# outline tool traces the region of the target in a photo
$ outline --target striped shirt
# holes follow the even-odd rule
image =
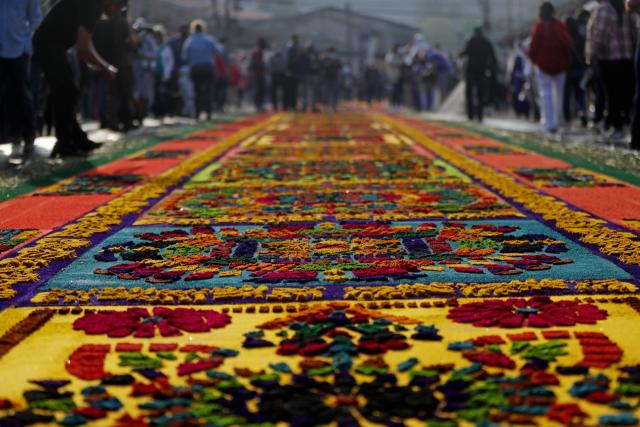
[[[586,47],[586,57],[588,62],[592,64],[600,60],[608,61],[634,59],[634,46],[637,39],[638,24],[636,16],[628,13],[624,14],[622,22],[620,22],[619,17],[615,9],[608,1],[604,1],[598,7],[592,15],[588,25],[588,31]]]

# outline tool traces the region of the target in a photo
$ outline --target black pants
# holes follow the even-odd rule
[[[336,112],[338,107],[339,95],[340,88],[338,79],[326,79],[322,85],[325,101],[325,105],[333,111]]]
[[[488,83],[486,76],[479,74],[467,74],[466,81],[466,95],[467,115],[470,121],[476,119],[482,122],[484,115],[484,105],[486,101],[486,87]]]
[[[297,107],[298,93],[298,78],[291,76],[287,76],[285,81],[284,90],[284,109],[288,111],[295,111]]]
[[[634,91],[634,69],[632,60],[618,60],[614,61],[601,61],[600,65],[608,101],[608,122],[618,131],[622,130],[625,124],[629,124],[631,120],[631,113]]]
[[[585,91],[582,89],[581,84],[584,74],[584,72],[580,70],[570,70],[567,74],[564,92],[563,103],[563,110],[565,122],[570,123],[574,117],[576,111],[581,119],[586,120],[587,113],[586,108]]]
[[[284,104],[283,98],[284,94],[284,90],[286,79],[285,73],[280,72],[274,72],[271,77],[271,100],[273,107],[274,111],[278,111]]]
[[[198,119],[201,112],[205,112],[207,116],[207,120],[211,118],[212,106],[214,91],[214,85],[215,81],[214,76],[214,64],[196,64],[191,67],[190,74],[194,86],[196,110],[196,119]]]
[[[391,106],[398,106],[402,105],[403,101],[403,91],[404,87],[402,79],[398,79],[393,82],[391,97]]]
[[[215,86],[215,92],[216,110],[223,112],[226,104],[229,83],[227,78],[217,78]]]
[[[264,100],[266,92],[266,83],[264,75],[256,75],[253,82],[254,98],[254,102],[255,108],[259,111],[263,109],[264,105]]]
[[[73,78],[73,73],[67,58],[67,50],[63,47],[58,46],[39,41],[35,39],[34,46],[35,59],[42,69],[50,89],[50,104],[53,111],[53,119],[57,141],[56,149],[63,153],[87,146],[89,142],[86,134],[81,128],[76,116],[76,111],[78,99],[78,91]]]
[[[107,127],[111,129],[119,129],[121,124],[123,129],[126,130],[133,128],[133,114],[131,104],[133,96],[132,82],[130,69],[127,65],[117,66],[119,71],[115,80],[108,82],[107,101]]]
[[[30,58],[26,54],[20,57],[13,59],[6,59],[0,58],[0,93],[2,98],[6,100],[12,100],[11,104],[8,102],[4,103],[3,111],[0,112],[7,120],[6,136],[14,138],[21,138],[28,144],[32,144],[36,135],[36,127],[34,105],[30,82]]]
[[[632,138],[631,147],[635,149],[640,149],[640,43],[637,43],[636,51],[635,64],[635,92],[634,107],[632,123],[631,130]]]

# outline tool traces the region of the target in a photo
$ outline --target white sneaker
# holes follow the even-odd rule
[[[615,143],[625,142],[628,136],[628,133],[627,133],[622,130],[614,130],[608,134],[606,139],[610,142]]]
[[[12,142],[11,153],[9,157],[11,158],[9,159],[19,159],[22,155],[22,144],[19,142]]]
[[[603,135],[606,133],[605,125],[604,121],[602,121],[595,124],[592,129],[596,134]]]

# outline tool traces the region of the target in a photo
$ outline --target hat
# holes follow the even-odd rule
[[[132,25],[133,30],[137,31],[149,29],[150,28],[145,18],[139,17],[134,22],[133,27]]]

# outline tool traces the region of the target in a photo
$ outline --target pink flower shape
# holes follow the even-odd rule
[[[103,310],[96,313],[86,314],[74,322],[73,326],[75,330],[81,330],[90,335],[106,334],[112,338],[120,338],[132,335],[137,338],[150,338],[154,336],[156,327],[163,337],[180,336],[184,332],[194,333],[207,332],[212,329],[225,327],[232,321],[229,315],[212,310],[198,310],[190,308],[179,308],[173,309],[162,307],[154,307],[151,315],[146,308],[130,308],[125,311]]]
[[[573,326],[577,324],[594,324],[607,318],[608,313],[593,304],[585,304],[570,300],[554,301],[545,296],[538,296],[528,299],[518,299],[488,300],[466,304],[451,309],[447,317],[452,320],[459,323],[470,323],[477,327],[491,327],[512,328],[527,327],[546,328],[558,326],[562,327]]]

